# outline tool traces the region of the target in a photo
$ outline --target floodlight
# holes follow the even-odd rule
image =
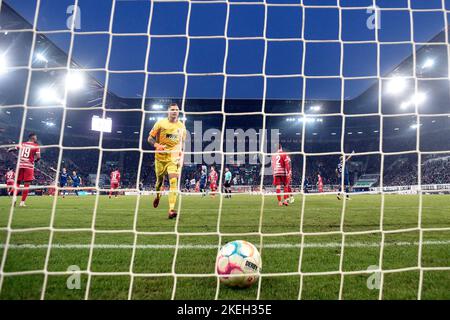
[[[426,60],[422,66],[423,70],[424,69],[432,68],[435,64],[435,60],[431,58],[430,58],[426,59]]]
[[[91,130],[100,132],[104,132],[111,133],[112,131],[112,120],[111,118],[107,118],[105,119],[98,116],[93,116],[92,119],[91,126]]]
[[[424,93],[420,93],[420,92],[416,94],[415,94],[413,99],[413,103],[421,104],[427,100],[427,95]]]
[[[51,103],[60,102],[61,100],[58,96],[58,95],[55,89],[51,87],[44,87],[39,90],[39,99],[43,102]]]
[[[75,91],[80,89],[84,87],[85,80],[83,74],[79,72],[69,72],[66,77],[66,81],[67,89],[70,91]]]
[[[38,61],[48,63],[48,60],[43,53],[37,53],[36,56],[36,58]]]
[[[8,64],[6,56],[3,54],[1,54],[0,57],[0,75],[7,73],[7,70]]]
[[[403,92],[407,87],[407,83],[406,79],[399,77],[395,77],[390,80],[387,85],[387,90],[386,90],[388,94],[397,95]]]

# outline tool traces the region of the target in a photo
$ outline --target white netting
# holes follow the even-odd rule
[[[132,298],[135,277],[174,277],[171,299],[176,297],[178,278],[189,278],[218,277],[214,274],[181,274],[176,272],[178,249],[187,246],[180,243],[180,236],[218,236],[217,250],[223,243],[223,237],[259,237],[259,247],[264,259],[264,249],[271,246],[263,244],[264,238],[290,236],[301,237],[298,270],[294,272],[265,273],[259,279],[256,299],[260,299],[263,277],[300,276],[298,298],[301,299],[305,275],[310,276],[340,275],[339,299],[343,299],[344,276],[381,273],[379,299],[383,298],[384,274],[409,271],[418,271],[420,275],[416,298],[421,299],[424,271],[450,271],[450,266],[436,267],[422,267],[423,233],[427,231],[450,231],[449,227],[422,228],[422,216],[423,200],[421,168],[423,155],[447,154],[449,150],[437,152],[423,152],[420,147],[421,125],[417,126],[416,150],[400,152],[383,152],[383,131],[384,119],[399,116],[395,114],[384,114],[382,108],[383,85],[378,88],[378,112],[369,115],[380,117],[379,151],[355,153],[355,156],[381,155],[380,178],[380,189],[368,193],[381,194],[380,221],[378,228],[372,230],[356,231],[345,230],[346,205],[347,200],[344,196],[339,231],[313,232],[305,231],[303,223],[307,198],[317,196],[321,194],[304,195],[303,186],[306,176],[307,156],[351,155],[344,151],[346,119],[364,117],[368,114],[348,114],[344,113],[345,91],[345,82],[341,80],[341,107],[339,113],[320,114],[320,117],[342,116],[340,151],[334,152],[312,153],[305,151],[306,124],[302,126],[301,151],[288,153],[302,157],[302,187],[294,194],[302,195],[300,225],[299,232],[264,233],[263,222],[266,197],[264,191],[264,178],[260,182],[259,189],[247,196],[261,198],[258,232],[236,233],[221,233],[220,223],[223,213],[223,196],[219,187],[220,201],[216,232],[179,232],[179,218],[175,223],[174,231],[144,232],[137,229],[139,208],[145,196],[138,193],[134,211],[133,230],[96,230],[96,222],[100,192],[110,191],[101,187],[100,180],[103,153],[117,150],[102,147],[104,133],[101,131],[98,145],[99,155],[95,187],[96,197],[91,227],[66,229],[54,227],[58,197],[54,196],[49,227],[12,229],[12,222],[16,207],[10,205],[7,226],[0,229],[6,233],[0,267],[0,293],[6,277],[36,274],[45,275],[40,298],[45,299],[48,277],[58,275],[72,275],[71,271],[57,272],[48,270],[50,256],[55,232],[92,232],[87,269],[79,273],[87,275],[85,298],[89,300],[92,276],[127,276],[131,277],[128,298]],[[157,0],[151,2],[146,33],[113,33],[113,26],[117,0],[112,0],[109,30],[104,32],[84,32],[75,30],[76,19],[72,20],[67,63],[66,67],[50,67],[46,70],[71,70],[75,35],[108,35],[109,39],[105,68],[82,68],[86,72],[106,72],[102,105],[97,107],[105,118],[109,111],[106,104],[110,75],[124,73],[145,73],[142,96],[146,96],[149,75],[171,74],[185,76],[181,110],[184,115],[223,115],[221,141],[225,139],[227,113],[225,105],[227,94],[227,79],[233,77],[264,77],[262,106],[260,111],[232,113],[233,116],[262,116],[262,138],[258,153],[262,158],[269,154],[262,151],[266,135],[266,119],[271,114],[265,111],[267,80],[273,78],[302,77],[303,85],[301,112],[289,113],[276,113],[276,116],[300,117],[305,118],[317,116],[305,112],[307,79],[325,79],[358,80],[369,79],[390,80],[384,76],[380,68],[380,42],[376,31],[374,41],[343,41],[342,36],[342,20],[343,4],[333,5],[314,5],[299,3],[239,2],[221,1],[187,1],[188,5],[185,34],[175,35],[151,35],[151,28],[155,2],[187,2],[180,0]],[[412,152],[418,153],[418,182],[419,208],[417,226],[391,230],[383,230],[385,198],[386,193],[383,188],[384,156],[408,154]],[[187,37],[187,45],[182,72],[153,72],[146,70],[112,70],[108,68],[111,56],[113,36],[148,36],[145,65],[148,66],[152,38],[168,38]],[[11,239],[12,233],[25,233],[34,231],[50,231],[47,251],[43,270],[32,270],[12,272],[4,271]],[[92,263],[97,234],[116,234],[133,233],[132,255],[128,272],[92,272]],[[171,273],[137,273],[133,270],[139,235],[157,236],[162,235],[175,235],[176,241]],[[221,110],[204,112],[185,111],[189,76],[224,76]],[[352,271],[345,271],[343,266],[347,236],[381,234],[379,265],[376,269]],[[304,237],[313,236],[328,236],[341,235],[342,243],[330,243],[323,246],[340,248],[339,269],[325,272],[302,272],[304,248],[308,247]],[[264,40],[263,73],[249,74],[227,74],[228,49],[230,40]],[[225,49],[223,71],[215,73],[188,73],[188,62],[191,39],[225,39]],[[413,267],[382,269],[386,235],[411,231],[419,232],[417,265]],[[270,75],[266,73],[268,41],[297,41],[302,43],[302,70],[300,74]],[[221,4],[227,5],[224,36],[194,36],[188,35],[192,4]],[[260,5],[264,7],[264,36],[234,38],[227,36],[230,6]],[[340,74],[336,76],[305,76],[307,43],[336,43],[340,45]],[[301,38],[276,39],[267,37],[267,19],[269,7],[301,7],[303,17]],[[344,47],[347,44],[377,44],[377,76],[344,77]],[[339,14],[339,40],[305,40],[305,10],[314,8],[338,10]],[[438,12],[444,14],[446,27],[448,16],[444,0],[440,9],[413,9],[410,0],[407,8],[387,8],[374,10],[378,14],[384,11],[409,11],[411,29],[409,41],[382,42],[385,44],[412,44],[418,46],[428,44],[414,41],[414,12]],[[55,171],[61,172],[63,150],[86,150],[92,147],[66,147],[63,142],[67,110],[84,110],[84,108],[67,108],[68,90],[66,86],[62,100],[63,112],[59,143],[45,146],[44,148],[58,148],[58,163]],[[1,30],[9,33],[31,31],[34,36],[30,52],[34,52],[39,31],[37,27],[42,0],[37,0],[32,29]],[[147,135],[145,124],[146,117],[161,112],[146,110],[144,98],[139,109],[121,109],[120,112],[139,112],[143,115],[139,134],[141,138]],[[419,125],[424,118],[449,116],[448,113],[421,114],[416,100],[414,112],[402,113],[401,116],[415,116]],[[33,54],[30,54],[28,66],[20,67],[7,67],[10,71],[23,69],[28,71],[25,99],[26,104],[30,93],[31,73],[33,69]],[[119,150],[140,152],[136,186],[139,185],[144,156],[155,151],[145,150],[141,144],[139,148],[127,148]],[[24,139],[28,105],[7,105],[8,108],[25,107],[22,119],[19,145]],[[415,84],[415,94],[419,92],[417,70],[413,68],[414,74],[404,79],[412,79]],[[177,202],[179,215],[183,215],[183,192]],[[225,165],[223,160],[220,166],[219,186],[222,185]],[[219,153],[224,156],[236,154],[223,149],[223,143]],[[367,10],[367,6],[349,7],[344,10]],[[448,32],[445,31],[445,42],[434,42],[448,47]],[[52,30],[44,33],[51,34],[63,33],[69,30]],[[79,1],[75,0],[73,16],[77,16]],[[218,278],[215,297],[219,299],[220,283]],[[426,80],[449,79],[444,77],[420,78]],[[413,50],[413,65],[416,66],[416,50]],[[183,182],[181,177],[178,182],[180,191]],[[264,165],[260,176],[264,177]],[[344,188],[344,181],[340,181],[341,187]],[[139,191],[134,188],[125,191]],[[197,151],[190,154],[206,153]],[[37,109],[46,107],[32,106]],[[0,0],[0,9],[4,1]]]

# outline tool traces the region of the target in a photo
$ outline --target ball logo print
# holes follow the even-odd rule
[[[246,288],[252,286],[258,279],[258,274],[260,273],[262,265],[260,253],[255,246],[249,242],[240,240],[236,240],[228,243],[222,247],[218,254],[216,261],[216,270],[219,276],[220,281],[227,286]]]

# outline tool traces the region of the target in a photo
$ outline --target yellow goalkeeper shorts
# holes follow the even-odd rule
[[[166,175],[167,174],[176,174],[180,175],[181,173],[181,166],[177,163],[173,161],[163,161],[155,160],[155,173],[157,177],[161,177]]]

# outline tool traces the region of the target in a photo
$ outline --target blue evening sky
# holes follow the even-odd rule
[[[310,99],[339,100],[341,96],[341,79],[331,79],[326,76],[340,76],[341,49],[339,43],[325,41],[339,39],[339,9],[319,6],[335,6],[339,0],[303,0],[303,5],[320,7],[303,9],[299,6],[267,6],[266,42],[260,39],[238,39],[264,36],[265,10],[263,2],[256,0],[247,0],[248,5],[239,5],[230,0],[228,27],[225,31],[227,7],[226,3],[192,3],[188,20],[189,3],[185,1],[169,2],[155,2],[151,12],[151,2],[146,0],[117,0],[112,28],[113,35],[109,65],[106,66],[109,41],[109,34],[77,34],[74,39],[73,59],[86,68],[105,68],[116,71],[130,71],[134,73],[110,74],[109,90],[120,96],[129,97],[142,97],[145,76],[144,71],[157,72],[187,72],[191,74],[220,73],[225,69],[228,75],[244,75],[227,79],[227,98],[261,99],[263,95],[264,79],[260,76],[246,76],[265,72],[267,79],[267,99],[301,99],[303,87],[301,75],[303,69],[306,76],[306,96]],[[414,45],[397,43],[411,40],[411,30],[414,42],[427,42],[445,28],[445,11],[414,12],[410,17],[407,0],[377,0],[377,5],[382,8],[403,8],[403,10],[383,10],[381,14],[381,28],[377,31],[380,44],[380,56],[377,60],[377,45],[373,43],[345,43],[343,50],[343,68],[342,73],[344,77],[364,77],[377,76],[377,61],[380,61],[381,75],[385,75],[413,53]],[[67,31],[47,36],[64,50],[68,51],[71,36],[67,30],[68,8],[75,0],[42,0],[36,28],[42,32],[57,30]],[[373,4],[373,0],[341,0],[342,14],[342,40],[350,42],[376,40],[376,30],[371,30],[365,25],[371,14],[365,10],[351,10],[350,7],[367,7]],[[112,0],[80,0],[81,22],[79,32],[104,32],[109,30]],[[198,98],[222,98],[224,79],[221,75],[192,75],[187,78],[187,97]],[[176,74],[149,75],[147,97],[183,97],[185,76]],[[32,23],[36,7],[36,0],[3,0]],[[369,88],[377,80],[357,80],[345,85],[345,99],[355,98]],[[410,0],[412,9],[442,9],[442,0]],[[225,60],[226,39],[222,38],[191,39],[186,64],[185,59],[188,45],[186,30],[190,36],[226,36],[234,38],[228,42],[228,56]],[[151,37],[148,62],[145,66],[149,38],[144,35],[124,35],[119,34],[145,33],[151,16],[150,34],[158,37]],[[270,4],[299,4],[302,0],[266,0]],[[285,78],[269,78],[278,75],[290,75]],[[450,10],[450,0],[445,0],[446,6]],[[302,33],[306,41],[304,49],[302,38]]]

